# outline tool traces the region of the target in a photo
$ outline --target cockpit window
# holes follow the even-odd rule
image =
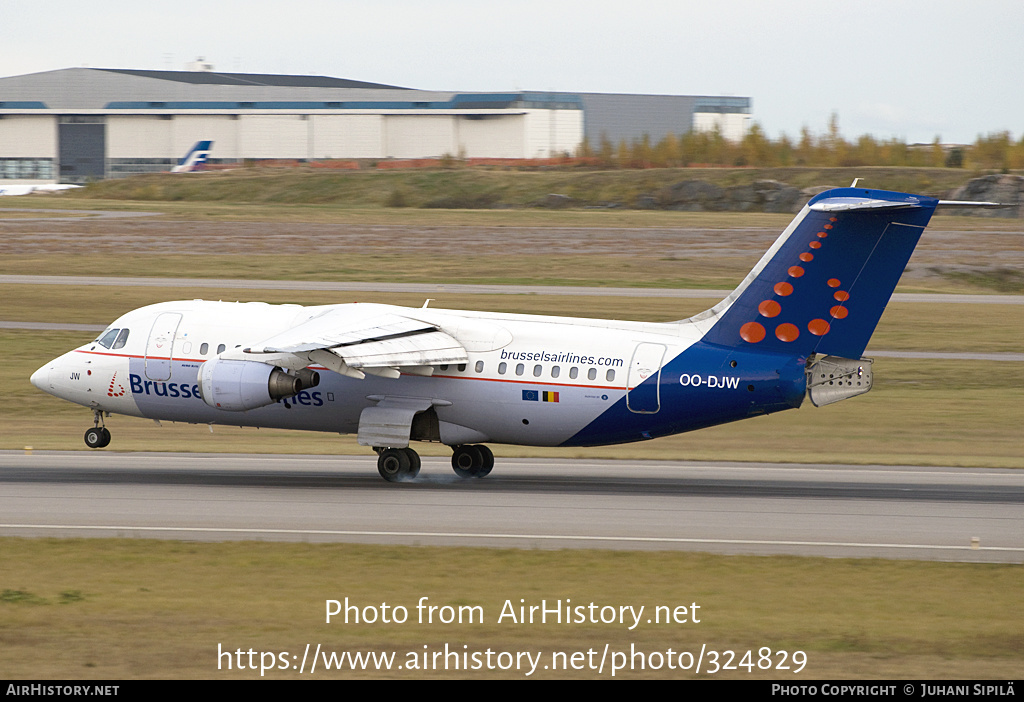
[[[112,348],[115,349],[120,349],[124,347],[127,341],[129,334],[129,328],[125,328],[120,330],[120,332],[117,337],[116,341],[114,341]]]
[[[98,339],[98,343],[105,348],[110,348],[115,342],[120,331],[119,329],[111,329],[105,333]]]

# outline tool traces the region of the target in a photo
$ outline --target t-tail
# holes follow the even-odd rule
[[[734,292],[715,307],[689,320],[706,329],[703,343],[750,352],[762,351],[794,357],[807,364],[807,379],[812,403],[822,405],[869,391],[871,384],[870,362],[861,357],[919,239],[940,201],[930,197],[859,188],[843,188],[826,191],[812,198]]]
[[[212,147],[212,140],[198,141],[171,171],[175,173],[199,171],[203,170]]]

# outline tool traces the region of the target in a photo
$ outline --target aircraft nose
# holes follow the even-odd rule
[[[30,381],[32,385],[41,390],[48,392],[50,391],[49,374],[50,376],[50,364],[46,364],[34,372],[30,377]]]

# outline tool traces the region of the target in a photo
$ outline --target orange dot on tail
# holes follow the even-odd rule
[[[850,296],[848,292],[840,290],[834,293],[834,297],[837,301],[844,302],[848,300]]]
[[[799,336],[799,329],[793,324],[789,323],[785,323],[778,326],[775,331],[777,338],[785,342],[791,342],[796,340]]]
[[[781,306],[777,301],[771,300],[766,300],[759,304],[758,310],[761,315],[769,318],[777,316],[781,311]]]
[[[831,217],[829,221],[834,223],[838,221],[838,218],[836,217]]]
[[[775,293],[779,295],[784,297],[790,295],[793,291],[793,287],[790,283],[786,282],[780,282],[775,285],[774,288]]]
[[[836,319],[845,319],[848,315],[848,309],[838,304],[838,306],[831,307],[830,312],[831,316]]]
[[[827,230],[831,230],[833,227],[833,225],[829,224],[827,224],[822,227]]]
[[[809,243],[809,247],[813,249],[816,249],[821,248],[821,242],[817,241],[813,241]]]
[[[822,238],[827,238],[827,233],[823,231],[817,233],[817,237]]]
[[[800,277],[804,275],[804,269],[799,266],[793,266],[788,269],[788,274],[793,277]]]
[[[813,254],[808,252],[804,252],[799,255],[799,259],[804,262],[809,262],[813,260]]]
[[[808,331],[812,334],[818,336],[823,336],[829,332],[830,327],[829,323],[822,319],[813,319],[808,324]]]
[[[762,325],[756,322],[748,322],[741,327],[740,332],[741,338],[749,343],[757,343],[763,340],[766,335],[766,330]]]
[[[839,280],[835,278],[834,278],[827,280],[827,284],[829,287],[836,288],[841,284]]]

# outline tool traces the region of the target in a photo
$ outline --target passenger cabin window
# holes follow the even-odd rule
[[[200,349],[200,354],[204,356],[208,353],[209,349],[209,344],[205,342],[201,344]]]
[[[571,367],[569,374],[570,379],[576,379],[578,376],[578,368],[576,367]]]
[[[613,369],[609,369],[606,374],[606,380],[609,382],[613,382],[615,377],[615,372]]]
[[[588,371],[588,379],[591,380],[595,380],[597,376],[597,373],[596,368],[590,368]]]
[[[465,363],[460,363],[462,364],[458,364],[458,370],[459,372],[463,372],[467,369],[465,368],[467,367]]]
[[[553,366],[551,370],[551,377],[554,378],[558,378],[560,374],[560,370],[559,366]]]
[[[482,373],[484,369],[484,363],[482,360],[478,360],[475,365],[475,369],[476,373]]]
[[[225,344],[219,344],[216,351],[218,354],[223,353],[226,349],[226,348]]]
[[[540,377],[542,373],[542,366],[538,364],[534,366],[533,373],[534,377]]]
[[[524,372],[525,368],[524,364],[520,363],[518,363],[515,371],[517,376],[522,376]]]
[[[502,375],[506,373],[507,368],[507,364],[505,362],[501,362],[498,367],[498,373]]]

